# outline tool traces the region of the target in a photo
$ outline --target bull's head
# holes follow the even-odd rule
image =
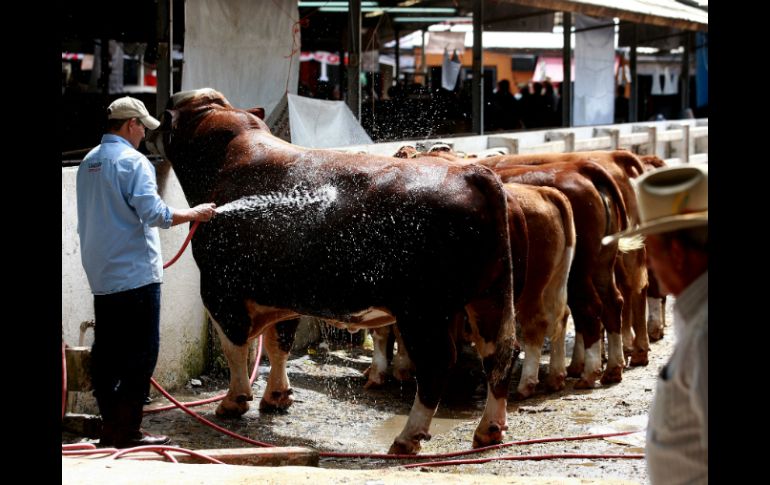
[[[161,123],[159,127],[148,134],[146,143],[149,150],[160,155],[171,163],[184,189],[190,203],[200,203],[208,200],[219,173],[225,164],[229,144],[238,136],[246,132],[270,132],[263,120],[264,114],[262,107],[245,110],[234,108],[220,92],[210,88],[196,90],[180,92],[170,98],[164,111],[160,118]]]
[[[152,131],[147,135],[146,144],[151,152],[160,155],[169,160],[173,157],[173,139],[186,131],[189,136],[190,131],[197,127],[206,116],[217,111],[244,112],[259,118],[258,122],[230,116],[221,117],[206,130],[210,132],[217,129],[233,132],[238,132],[245,128],[253,128],[270,131],[262,121],[265,115],[263,107],[255,107],[245,110],[238,110],[231,105],[222,93],[210,88],[179,92],[170,98],[160,120],[161,124],[158,129]]]

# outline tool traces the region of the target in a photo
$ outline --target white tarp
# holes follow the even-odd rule
[[[322,148],[369,144],[374,143],[358,122],[346,103],[342,101],[321,100],[288,94],[289,120],[292,143],[298,145],[311,148]]]
[[[291,93],[296,93],[298,84],[300,35],[299,29],[293,30],[299,14],[296,0],[273,0],[269,2],[255,2],[251,0],[185,0],[185,39],[182,90],[210,87],[223,93],[234,106],[240,108],[263,106],[268,116],[287,90]]]
[[[614,30],[611,19],[597,19],[577,13],[576,25],[575,54],[573,121],[574,126],[580,126],[613,123],[615,87],[614,72],[615,53],[614,48]],[[584,31],[579,30],[600,26],[610,24],[608,28],[597,28]]]

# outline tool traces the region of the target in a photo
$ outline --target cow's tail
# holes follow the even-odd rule
[[[494,248],[494,260],[497,265],[494,271],[496,275],[489,296],[494,297],[493,302],[500,306],[499,317],[499,325],[494,333],[495,353],[484,358],[488,381],[495,395],[507,395],[507,385],[510,381],[512,367],[519,350],[515,332],[514,294],[511,250],[508,218],[507,195],[500,179],[491,169],[478,165],[468,165],[472,170],[472,182],[486,197],[487,206],[495,218],[494,222],[497,233]]]
[[[608,217],[608,221],[612,219],[612,208],[608,206],[605,196],[608,196],[613,206],[614,206],[618,231],[625,230],[629,224],[629,220],[624,199],[620,189],[617,184],[607,170],[597,163],[589,161],[582,165],[579,170],[581,174],[589,178],[598,191],[603,195],[602,199],[605,204],[605,210]],[[616,232],[612,227],[613,224],[608,224],[608,230]]]

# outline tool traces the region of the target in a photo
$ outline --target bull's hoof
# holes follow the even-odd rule
[[[639,350],[641,351],[636,351],[631,354],[630,362],[630,366],[634,367],[637,366],[647,366],[649,362],[648,355],[648,351],[643,351]]]
[[[648,325],[649,330],[648,333],[649,339],[652,343],[660,340],[664,337],[664,330],[662,326],[652,328]]]
[[[622,381],[622,368],[619,366],[611,368],[607,367],[604,372],[601,379],[601,383],[605,385],[609,384],[618,383]]]
[[[584,364],[571,364],[567,369],[567,376],[574,378],[580,378],[583,372],[584,368]]]
[[[574,389],[595,389],[596,387],[596,381],[583,378],[581,378],[574,384]]]
[[[421,450],[421,445],[419,440],[405,440],[398,438],[396,438],[391,446],[388,451],[388,454],[401,455],[415,455]]]
[[[536,383],[530,383],[519,386],[516,391],[513,395],[512,399],[518,401],[524,400],[528,398],[534,394]]]
[[[472,445],[473,448],[478,448],[492,445],[502,443],[505,436],[505,432],[509,427],[506,425],[500,425],[496,423],[489,423],[485,431],[480,423],[474,434]]]
[[[545,382],[546,388],[549,392],[557,392],[563,390],[565,387],[565,374],[561,373],[554,375],[549,375]]]
[[[376,389],[380,388],[384,385],[385,379],[385,373],[371,373],[368,375],[368,379],[364,386],[364,389]]]
[[[275,391],[270,393],[270,395],[264,395],[260,403],[260,412],[269,413],[284,413],[293,403],[294,399],[292,395],[294,390],[289,389],[285,391]]]
[[[245,414],[250,408],[248,401],[244,400],[238,402],[226,399],[220,403],[215,412],[218,417],[225,418],[237,418]]]

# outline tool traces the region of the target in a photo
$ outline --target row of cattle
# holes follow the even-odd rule
[[[554,392],[563,389],[565,376],[576,377],[575,388],[592,388],[600,376],[602,384],[620,382],[625,361],[634,366],[647,365],[650,340],[662,339],[665,299],[645,264],[644,247],[637,241],[624,244],[623,249],[602,246],[599,242],[605,235],[623,228],[624,221],[635,222],[637,214],[631,179],[648,170],[665,166],[657,156],[638,156],[626,151],[609,151],[511,156],[488,156],[482,159],[455,156],[448,145],[436,144],[427,152],[420,152],[410,145],[402,146],[394,156],[400,158],[434,156],[461,163],[478,163],[493,169],[502,179],[508,200],[509,227],[512,251],[517,330],[525,352],[524,364],[515,396],[519,400],[531,396],[538,382],[539,363],[545,336],[551,340],[551,355],[546,388]],[[372,331],[374,343],[373,363],[367,371],[367,388],[382,385],[388,365],[387,354],[395,339],[402,348],[397,328],[380,327]],[[575,317],[576,341],[570,366],[565,369],[565,330],[571,307]],[[406,353],[398,351],[393,357],[393,375],[400,380],[408,378],[413,370],[413,364]],[[606,329],[610,357],[602,374],[600,346]]]
[[[236,417],[246,413],[253,396],[247,375],[248,342],[262,334],[271,369],[259,409],[287,409],[293,402],[286,366],[299,315],[310,315],[351,330],[396,325],[403,348],[413,366],[418,389],[407,423],[390,448],[390,453],[415,454],[426,438],[460,340],[471,341],[481,357],[487,381],[487,404],[473,437],[474,448],[501,442],[508,427],[506,409],[513,365],[521,349],[516,330],[518,323],[526,359],[518,394],[530,395],[537,381],[537,366],[545,335],[553,342],[548,386],[559,389],[567,374],[579,376],[578,388],[620,380],[624,363],[620,321],[628,322],[636,335],[628,342],[632,363],[645,364],[649,347],[644,312],[647,279],[643,248],[620,254],[616,245],[601,246],[601,238],[635,223],[636,209],[629,180],[645,170],[641,161],[628,152],[596,152],[560,155],[498,156],[467,163],[450,153],[408,154],[402,158],[306,149],[275,138],[264,123],[262,108],[236,109],[216,90],[206,89],[176,93],[170,100],[159,128],[149,135],[148,147],[170,161],[191,206],[211,201],[224,209],[208,223],[200,226],[191,245],[200,272],[202,300],[217,328],[230,369],[230,387],[216,414]],[[565,369],[564,332],[570,310],[576,326],[576,343],[570,368]],[[603,373],[598,343],[602,325],[607,330],[609,359]],[[384,368],[379,357],[369,374],[371,383],[381,379]]]

